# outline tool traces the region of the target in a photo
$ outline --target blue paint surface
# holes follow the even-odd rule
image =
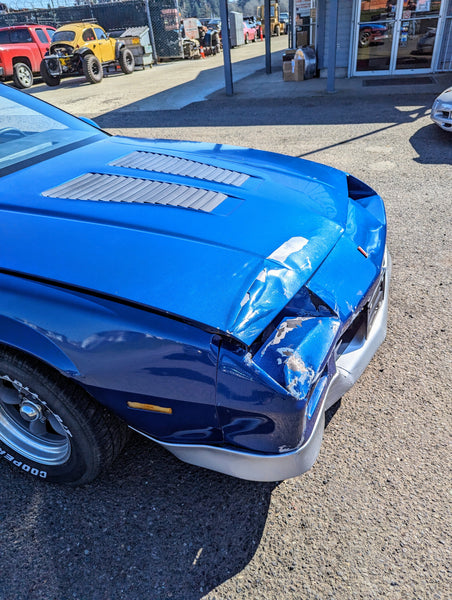
[[[365,302],[381,271],[386,235],[386,223],[382,199],[363,183],[335,169],[295,158],[235,147],[202,143],[113,138],[33,98],[2,86],[0,93],[80,130],[84,145],[22,164],[17,171],[0,169],[0,341],[39,358],[78,383],[135,428],[164,441],[221,444],[268,453],[283,452],[301,445],[307,435],[327,383],[334,374],[333,351],[342,333]],[[195,187],[224,194],[227,199],[210,213],[171,206],[127,202],[127,185],[122,202],[51,198],[43,193],[87,173],[102,173]],[[110,166],[111,162],[136,150],[178,157],[246,174],[250,177],[240,186],[172,174]],[[172,416],[128,408],[129,400],[173,408]],[[369,255],[365,259],[358,246]]]

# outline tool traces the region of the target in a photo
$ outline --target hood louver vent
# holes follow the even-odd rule
[[[110,163],[110,166],[122,167],[148,171],[159,172],[169,174],[186,176],[213,182],[220,183],[240,187],[250,176],[242,173],[221,168],[198,162],[177,157],[143,151],[136,151]]]
[[[133,203],[158,204],[197,210],[204,212],[211,212],[228,197],[224,194],[187,186],[130,177],[93,173],[89,173],[42,193],[46,197],[76,200]]]

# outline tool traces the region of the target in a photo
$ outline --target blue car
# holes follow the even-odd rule
[[[386,248],[386,221],[383,201],[371,188],[347,173],[296,158],[219,144],[112,137],[95,126],[14,89],[0,85],[0,457],[15,470],[46,481],[76,485],[91,481],[120,453],[130,428],[163,446],[184,461],[241,478],[271,482],[300,475],[313,465],[321,447],[325,411],[355,383],[384,339],[386,330],[390,258]]]

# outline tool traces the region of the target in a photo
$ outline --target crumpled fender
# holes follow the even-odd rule
[[[250,287],[243,298],[238,311],[228,332],[240,339],[249,343],[253,341],[265,327],[283,309],[282,298],[287,304],[317,269],[328,254],[343,232],[342,227],[331,222],[324,222],[323,229],[309,240],[300,236],[291,238],[285,242],[264,260],[264,267]]]
[[[255,355],[254,361],[267,371],[271,371],[273,377],[294,397],[299,400],[306,398],[315,381],[322,373],[328,358],[328,355],[340,328],[340,319],[335,316],[324,317],[314,316],[300,316],[292,318],[285,318],[267,341],[263,348]]]

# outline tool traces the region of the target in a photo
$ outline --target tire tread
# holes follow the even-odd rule
[[[64,405],[65,409],[77,418],[78,414],[82,414],[89,422],[91,431],[87,432],[90,438],[93,449],[95,448],[95,464],[79,480],[67,483],[71,485],[80,485],[93,480],[103,470],[111,464],[123,449],[129,437],[129,432],[127,424],[104,406],[100,404],[75,382],[67,378],[36,359],[17,351],[8,348],[0,347],[0,361],[5,360],[24,372],[31,378],[36,379]]]

